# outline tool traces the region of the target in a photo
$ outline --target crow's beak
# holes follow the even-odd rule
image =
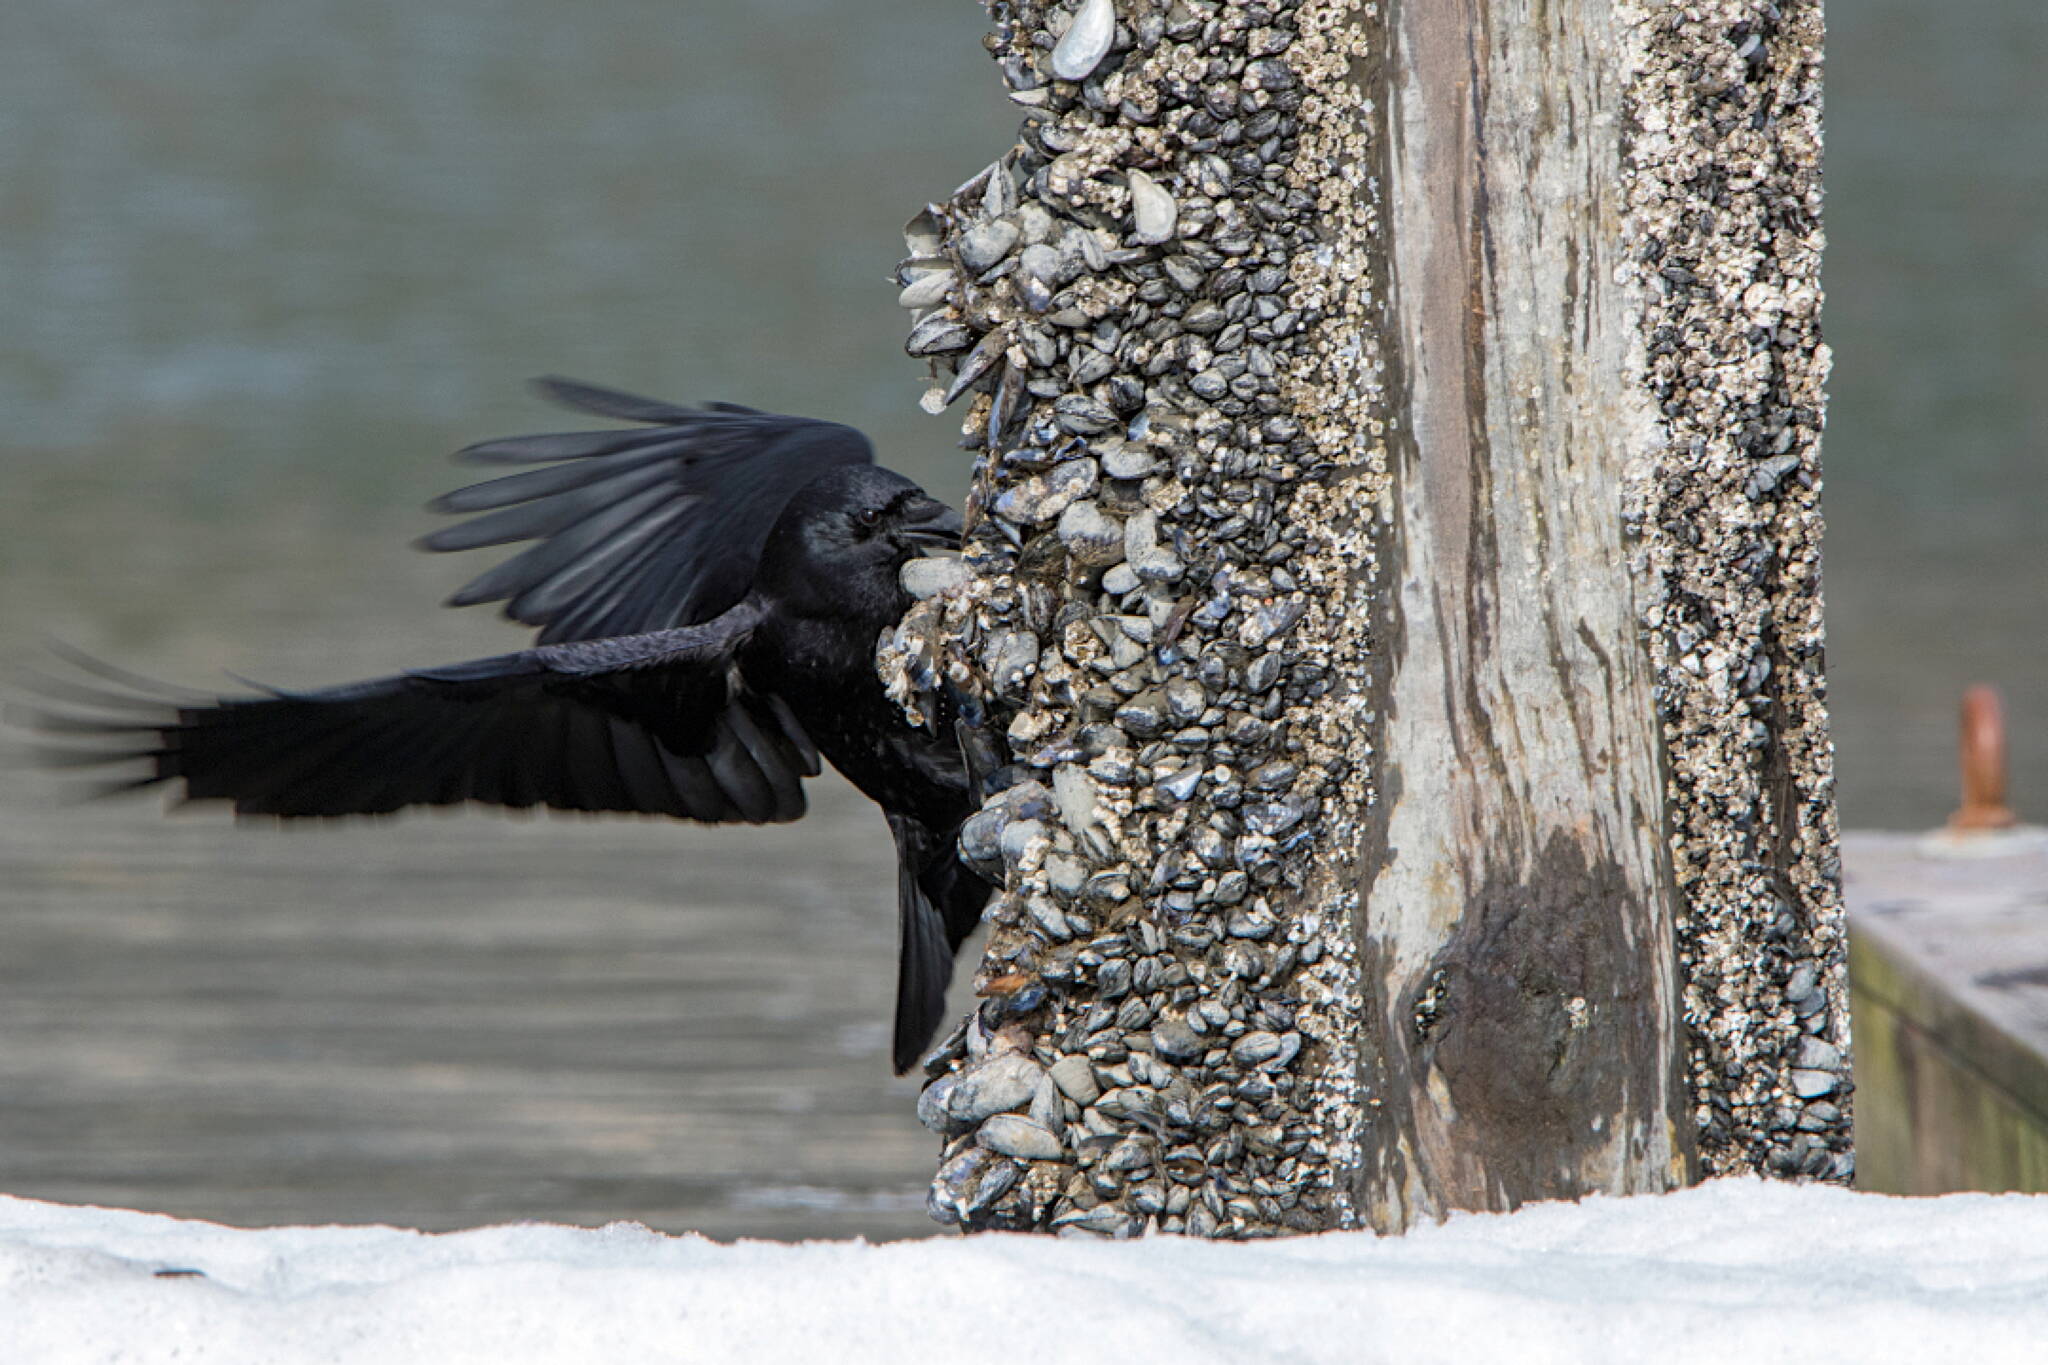
[[[928,496],[922,496],[903,509],[900,531],[901,539],[921,550],[933,548],[960,549],[963,530],[962,518],[956,510]]]

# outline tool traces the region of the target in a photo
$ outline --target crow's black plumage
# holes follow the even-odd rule
[[[185,700],[150,690],[92,695],[99,707],[44,717],[51,729],[104,742],[70,757],[88,762],[146,759],[149,770],[123,787],[182,781],[186,799],[229,801],[238,813],[288,818],[341,816],[473,801],[507,806],[656,813],[710,822],[793,821],[806,809],[802,782],[826,758],[884,811],[899,853],[900,965],[892,1060],[899,1073],[916,1061],[938,1028],[954,953],[976,925],[991,888],[958,860],[955,836],[971,808],[962,760],[952,736],[912,728],[885,695],[874,666],[877,638],[909,605],[898,571],[926,547],[959,543],[959,517],[906,478],[874,465],[868,440],[849,427],[718,404],[694,410],[555,379],[539,387],[562,404],[642,426],[486,442],[460,453],[471,462],[537,466],[445,495],[434,510],[475,515],[422,541],[434,551],[530,542],[455,594],[451,606],[503,599],[507,616],[539,628],[539,645],[522,652],[314,691]]]

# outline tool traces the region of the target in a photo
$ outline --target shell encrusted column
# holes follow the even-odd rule
[[[1084,3],[994,3],[990,48],[1026,117],[1018,146],[910,224],[902,303],[914,310],[909,351],[932,360],[931,411],[969,396],[964,431],[977,459],[964,569],[925,577],[927,596],[883,648],[881,661],[914,715],[962,726],[997,789],[962,834],[964,853],[998,883],[974,1014],[936,1055],[919,1114],[947,1143],[929,1203],[936,1218],[964,1225],[1130,1235],[1146,1228],[1247,1237],[1349,1224],[1344,1167],[1361,1103],[1353,1045],[1355,879],[1317,875],[1316,848],[1348,849],[1371,800],[1372,535],[1384,502],[1368,118],[1349,76],[1372,11],[1317,4]]]

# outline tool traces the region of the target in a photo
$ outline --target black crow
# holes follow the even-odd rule
[[[109,713],[45,716],[53,729],[110,742],[70,761],[147,760],[148,771],[116,789],[182,781],[185,800],[230,802],[239,815],[335,817],[472,801],[504,806],[656,813],[706,822],[780,822],[799,818],[821,754],[883,810],[898,849],[899,971],[892,1060],[899,1074],[918,1059],[937,1030],[955,952],[977,924],[991,887],[959,860],[955,837],[972,808],[962,757],[951,733],[915,729],[885,695],[874,664],[878,638],[910,605],[898,571],[927,547],[959,545],[960,517],[906,478],[875,465],[869,441],[853,428],[717,403],[696,410],[552,378],[537,387],[561,405],[642,426],[488,441],[459,453],[477,464],[539,465],[440,497],[432,510],[477,516],[425,537],[423,547],[441,551],[532,542],[454,594],[450,606],[503,600],[508,617],[540,628],[535,649],[312,691],[213,698],[97,693]]]

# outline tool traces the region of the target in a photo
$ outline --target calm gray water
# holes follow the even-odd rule
[[[1936,5],[1910,0],[1837,0],[1829,6],[1827,327],[1836,357],[1826,440],[1827,581],[1831,684],[1843,819],[1855,827],[1924,828],[1954,808],[1955,694],[1970,680],[2001,685],[2013,734],[2014,796],[2022,814],[2048,824],[2048,201],[2048,6],[2029,0],[1972,0]]]
[[[18,664],[50,633],[189,683],[231,670],[285,684],[327,681],[514,646],[521,636],[486,616],[431,607],[472,568],[403,550],[430,522],[416,507],[455,478],[441,451],[554,422],[518,385],[551,370],[679,398],[719,397],[858,423],[898,467],[952,496],[966,481],[949,420],[923,417],[889,284],[902,220],[1004,147],[1016,120],[977,44],[983,17],[971,0],[595,0],[573,7],[514,0],[10,0],[0,22],[0,659]],[[801,828],[747,831],[465,817],[281,834],[136,806],[71,809],[40,775],[12,772],[0,787],[0,1190],[241,1220],[376,1219],[439,1227],[518,1217],[642,1220],[729,1234],[913,1234],[933,1148],[883,1059],[894,929],[885,841],[871,810],[832,786]],[[1831,17],[1829,327],[1837,358],[1827,449],[1831,658],[1844,818],[1858,826],[1923,827],[1951,805],[1952,704],[1966,681],[2003,683],[2015,726],[2018,802],[2048,819],[2048,383],[2048,9],[2033,0],[1839,0]]]

